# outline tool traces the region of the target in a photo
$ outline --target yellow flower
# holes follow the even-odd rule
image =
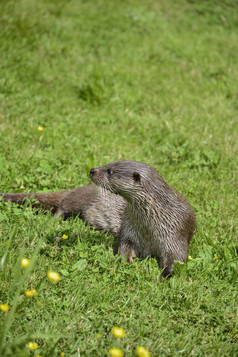
[[[138,346],[136,349],[137,355],[140,357],[150,357],[151,355],[149,351],[143,346]]]
[[[68,239],[68,235],[65,234],[61,237],[64,239]]]
[[[98,338],[98,339],[102,337],[102,334],[98,333],[96,334],[96,338]]]
[[[64,357],[65,353],[64,355],[64,352],[61,352],[60,355],[62,357]]]
[[[189,254],[188,259],[189,260],[193,260],[193,259]]]
[[[139,356],[142,352],[146,351],[146,348],[144,346],[141,345],[137,347],[136,350],[136,351]]]
[[[38,128],[38,131],[43,131],[44,129],[44,127],[42,126],[38,126],[37,130]]]
[[[123,351],[119,348],[112,348],[109,350],[109,354],[113,357],[123,357],[124,355]]]
[[[25,258],[24,257],[21,261],[21,266],[24,268],[26,268],[30,265],[31,261],[29,259]]]
[[[59,274],[56,272],[52,271],[48,271],[47,274],[48,279],[53,283],[56,283],[61,279]]]
[[[216,260],[220,258],[216,255],[214,255],[214,259],[216,259]]]
[[[122,338],[125,336],[125,332],[123,328],[117,327],[113,327],[112,332],[112,334],[115,336],[113,337]]]
[[[26,290],[25,293],[26,297],[33,297],[34,296],[32,292],[32,290]]]
[[[27,290],[25,291],[25,295],[28,297],[38,296],[38,294],[36,290],[37,289],[30,289],[32,290]]]
[[[8,304],[0,304],[0,309],[2,312],[6,312],[9,311],[10,308]]]
[[[42,356],[38,354],[36,355],[34,356],[36,357],[42,357]]]
[[[37,342],[29,342],[27,345],[30,350],[35,350],[39,348],[39,346]]]

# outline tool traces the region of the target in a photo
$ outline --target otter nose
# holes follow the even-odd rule
[[[90,176],[93,176],[95,172],[95,168],[92,168],[90,171]]]

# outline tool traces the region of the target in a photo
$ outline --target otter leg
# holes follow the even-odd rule
[[[166,252],[163,258],[164,259],[159,260],[159,265],[162,270],[163,268],[162,275],[163,277],[167,278],[171,278],[173,275],[173,269],[174,261],[178,261],[182,262],[185,261],[188,253],[188,249],[184,247],[184,251],[186,250],[187,254],[184,254],[184,252],[181,255],[181,252]]]
[[[157,259],[159,266],[162,271],[161,275],[165,278],[171,278],[173,275],[173,267],[174,261],[175,259],[173,254],[170,253],[172,252],[165,252],[163,256],[157,257]]]
[[[173,275],[173,267],[171,266],[167,266],[163,269],[162,274],[162,276],[165,278],[171,278]]]
[[[129,242],[121,244],[120,243],[119,250],[119,255],[123,257],[123,259],[124,259],[131,264],[133,260],[133,258],[137,256],[135,250],[133,248],[131,243]]]

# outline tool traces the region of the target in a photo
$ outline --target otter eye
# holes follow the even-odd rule
[[[113,173],[114,172],[110,169],[107,170],[108,175],[112,175]]]

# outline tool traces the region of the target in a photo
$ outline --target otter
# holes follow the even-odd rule
[[[172,276],[174,260],[183,261],[188,257],[188,249],[189,243],[196,228],[196,219],[194,211],[186,199],[177,191],[168,185],[155,169],[144,163],[131,161],[121,161],[108,164],[100,168],[95,168],[90,171],[90,175],[92,182],[110,192],[123,198],[126,202],[126,206],[122,218],[118,242],[118,246],[119,254],[131,263],[134,256],[144,258],[149,255],[157,259],[160,267],[163,271],[163,276]]]
[[[196,229],[196,217],[193,209],[186,199],[175,189],[169,186],[154,168],[144,163],[135,161],[120,161],[110,163],[102,167],[90,169],[90,177],[93,184],[77,188],[73,190],[45,193],[23,194],[0,193],[4,200],[23,204],[27,198],[32,198],[38,201],[34,206],[43,208],[51,211],[64,219],[70,216],[78,216],[90,225],[100,230],[107,231],[117,238],[118,251],[121,257],[131,263],[134,257],[144,258],[148,255],[157,259],[163,276],[172,277],[174,261],[185,261],[188,255],[189,243]]]

